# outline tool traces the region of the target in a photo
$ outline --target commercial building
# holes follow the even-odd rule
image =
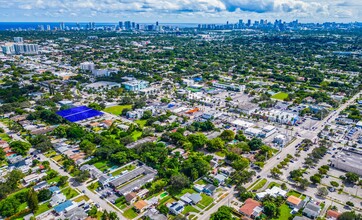
[[[6,43],[5,45],[1,46],[2,52],[3,54],[8,55],[15,54],[15,51],[14,44],[12,44]]]
[[[17,43],[23,43],[23,37],[14,37],[14,42]]]
[[[122,83],[124,86],[126,90],[131,91],[139,91],[148,87],[149,85],[150,84],[146,81],[142,80],[134,80],[130,81]]]
[[[227,90],[236,91],[240,92],[245,90],[245,85],[230,84],[222,83],[220,83],[215,81],[213,82],[212,83],[212,84],[214,87]]]
[[[331,166],[341,170],[343,170],[347,172],[352,172],[362,176],[362,151],[354,148],[346,148],[341,150],[331,162]]]

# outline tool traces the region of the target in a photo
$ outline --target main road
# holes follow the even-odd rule
[[[338,109],[332,112],[327,116],[323,119],[314,125],[314,130],[306,130],[303,132],[301,132],[301,137],[298,137],[287,146],[279,153],[277,157],[275,156],[269,159],[263,168],[258,174],[259,178],[266,178],[270,172],[270,170],[274,167],[289,154],[294,155],[296,152],[296,146],[302,142],[306,138],[313,140],[313,139],[317,138],[318,133],[323,129],[326,123],[333,121],[338,117],[339,113],[355,101],[360,96],[362,92],[360,91],[350,99],[339,107]],[[210,209],[204,213],[201,217],[197,218],[200,220],[205,220],[209,219],[211,214],[217,211],[218,208],[228,203],[228,201],[232,199],[235,193],[230,193],[230,194]],[[256,181],[257,177],[254,177],[252,181],[244,185],[247,189],[252,183]]]

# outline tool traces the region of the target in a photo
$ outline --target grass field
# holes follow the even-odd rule
[[[262,179],[254,185],[251,189],[252,190],[257,190],[262,188],[267,182],[267,180],[266,179]]]
[[[73,200],[76,202],[80,202],[84,200],[84,201],[88,201],[90,199],[85,195],[81,195],[83,196],[80,196]]]
[[[120,115],[122,113],[123,109],[129,108],[127,109],[132,109],[132,105],[118,105],[116,106],[109,107],[104,109],[105,112],[110,113],[116,115]]]
[[[292,195],[298,198],[301,196],[301,193],[294,191],[295,190],[290,190],[287,194],[287,196],[291,196]]]
[[[10,136],[8,134],[4,133],[0,133],[0,139],[5,141],[10,142],[11,140]]]
[[[280,206],[280,214],[279,218],[273,219],[274,220],[284,220],[289,219],[290,216],[292,216],[291,212],[290,214],[291,210],[287,204],[284,204]]]
[[[186,205],[188,206],[185,206],[184,211],[183,209],[182,214],[186,214],[191,212],[198,213],[199,213],[199,210],[190,205]]]
[[[288,98],[288,94],[287,93],[279,92],[281,93],[274,94],[271,98],[281,100],[285,100],[283,99]]]
[[[147,121],[148,120],[137,120],[135,121],[142,129],[144,127]]]
[[[271,184],[270,182],[267,188],[270,189],[275,186],[280,187],[280,184],[279,184],[275,182],[271,182]]]
[[[38,209],[35,214],[35,216],[39,215],[49,210],[50,210],[49,203],[50,202],[45,202],[47,203],[40,204]]]
[[[107,170],[113,166],[109,161],[100,161],[94,164],[93,165],[98,169],[103,172],[103,171]]]
[[[79,193],[73,189],[69,187],[64,189],[61,191],[64,195],[65,195],[67,199],[70,199],[77,196],[78,194],[79,196]]]
[[[130,165],[128,166],[127,166],[123,168],[117,170],[111,173],[113,175],[111,176],[116,176],[120,174],[124,171],[126,170],[130,171],[135,169],[137,167],[134,165]]]
[[[130,208],[126,210],[125,210],[123,214],[123,216],[124,216],[128,219],[132,219],[138,216],[138,214],[132,209],[134,208]]]
[[[205,208],[213,202],[214,200],[213,198],[202,193],[201,195],[202,199],[197,205],[199,208],[203,209]]]
[[[140,131],[133,131],[131,135],[134,139],[134,140],[138,140],[142,135],[142,132]]]

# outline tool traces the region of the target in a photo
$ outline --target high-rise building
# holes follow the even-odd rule
[[[64,30],[65,29],[65,25],[64,22],[61,22],[60,25],[60,30]]]
[[[251,21],[252,20],[248,19],[247,26],[250,27],[251,25]]]
[[[120,29],[123,29],[123,22],[119,21],[119,25],[118,25]]]
[[[35,44],[15,44],[14,47],[15,49],[15,53],[18,54],[38,54],[39,46]]]
[[[95,69],[95,64],[92,62],[84,62],[80,64],[80,69],[83,70],[87,71],[91,71]]]
[[[132,22],[132,29],[135,29],[136,27],[136,26],[135,22]]]
[[[125,21],[125,28],[126,30],[130,30],[131,28],[131,21]]]
[[[50,31],[51,29],[50,25],[47,25],[46,28],[47,31]]]
[[[15,49],[13,44],[12,43],[8,43],[3,46],[1,46],[1,47],[3,54],[10,55],[15,53]]]
[[[22,43],[23,41],[23,37],[14,37],[14,42],[17,43]]]
[[[157,26],[159,26],[159,22],[157,20],[156,25]]]

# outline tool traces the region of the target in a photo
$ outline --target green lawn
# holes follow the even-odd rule
[[[287,194],[287,196],[291,196],[292,195],[298,198],[301,196],[301,193],[294,191],[295,190],[290,190]]]
[[[132,105],[119,105],[110,107],[104,109],[105,112],[110,113],[116,115],[121,115],[121,114],[123,110],[124,109],[129,108],[127,109],[132,109]]]
[[[137,120],[135,121],[142,129],[144,127],[147,121],[148,120]]]
[[[193,184],[204,185],[210,184],[208,182],[203,179],[200,179]]]
[[[289,219],[290,216],[292,216],[291,212],[290,214],[291,210],[287,204],[284,204],[280,206],[280,214],[279,218],[273,219],[274,220],[284,220]]]
[[[280,100],[284,100],[284,99],[288,98],[288,94],[287,93],[279,92],[281,93],[274,94],[271,98]]]
[[[80,202],[84,200],[84,201],[88,201],[90,199],[85,195],[81,195],[83,196],[80,196],[73,200],[76,202]]]
[[[47,203],[40,204],[38,209],[35,214],[35,216],[39,215],[49,210],[50,210],[49,203],[50,202],[45,202]]]
[[[11,138],[8,134],[4,133],[0,133],[0,139],[5,141],[10,142],[11,140]]]
[[[128,166],[127,166],[123,168],[117,170],[111,173],[113,175],[111,176],[116,176],[120,174],[124,171],[126,170],[130,171],[135,169],[137,167],[134,165],[130,165]]]
[[[180,197],[187,193],[194,194],[192,193],[196,193],[197,192],[193,189],[189,188],[190,189],[184,189],[179,193],[176,195],[174,196],[178,199],[180,199]]]
[[[225,157],[225,153],[221,151],[219,151],[215,153],[217,156],[221,157]]]
[[[184,211],[183,209],[182,214],[186,214],[191,212],[198,213],[199,213],[199,210],[190,205],[186,205],[188,206],[185,206]]]
[[[52,158],[52,159],[57,162],[61,161],[63,158],[63,156],[61,155],[57,155]]]
[[[136,131],[133,131],[131,135],[134,139],[134,140],[138,140],[142,135],[142,132],[140,131],[134,130]]]
[[[134,210],[133,208],[131,208],[127,209],[125,212],[124,210],[123,216],[124,216],[129,219],[132,219],[138,216],[138,215]]]
[[[258,182],[256,182],[258,183],[254,185],[251,189],[252,190],[257,190],[262,188],[267,182],[267,180],[266,179],[262,179]]]
[[[210,205],[214,200],[212,197],[208,196],[207,195],[202,193],[201,196],[202,196],[202,200],[196,205],[200,208],[203,209]]]
[[[97,163],[93,164],[96,168],[103,172],[103,171],[107,170],[111,167],[114,166],[108,161],[98,161]]]
[[[61,192],[65,195],[67,199],[70,199],[77,196],[78,195],[80,194],[72,188],[70,187],[63,189]]]
[[[280,187],[280,184],[279,184],[275,182],[271,182],[270,184],[269,182],[268,189],[270,189],[275,186]]]

